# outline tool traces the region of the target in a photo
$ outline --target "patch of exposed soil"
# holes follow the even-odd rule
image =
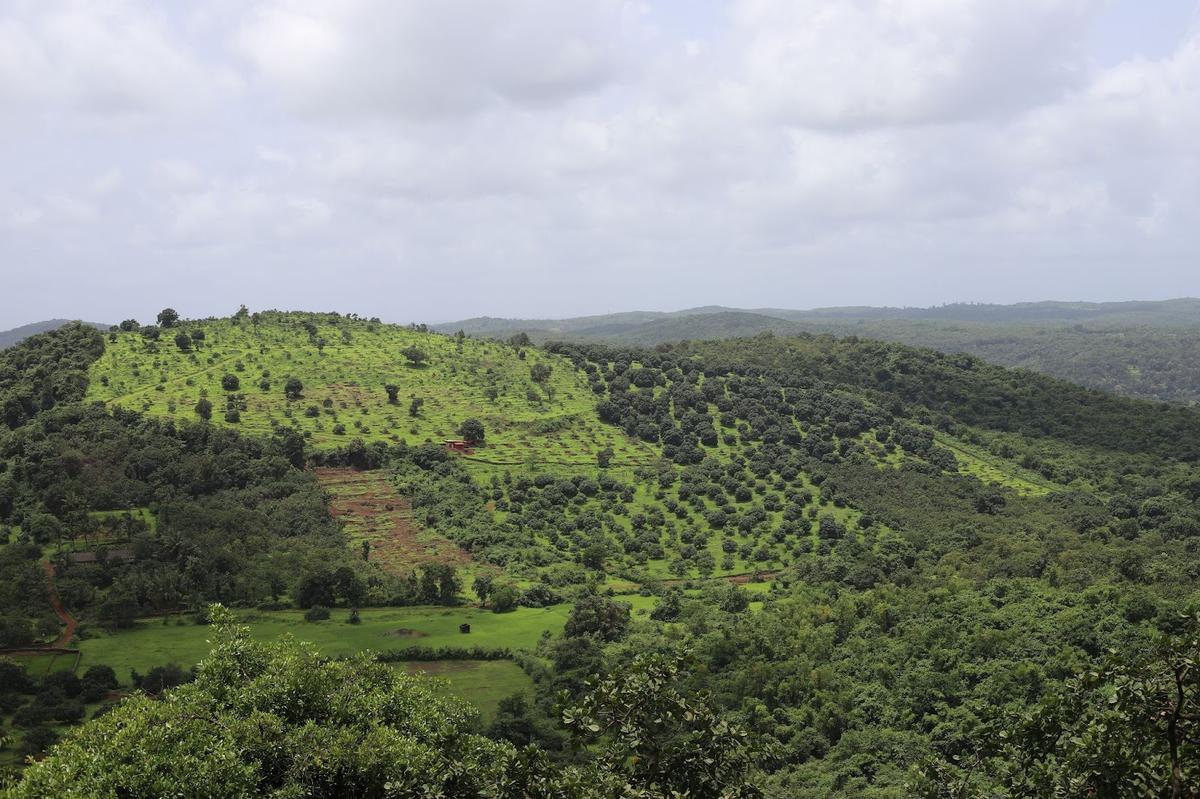
[[[428,563],[443,563],[460,566],[471,561],[470,554],[448,539],[426,530],[414,520],[410,503],[400,495],[385,470],[357,471],[351,469],[319,468],[315,473],[324,490],[330,495],[330,514],[342,522],[355,547],[360,547],[363,540],[370,543],[369,559],[379,563],[388,572],[399,575],[407,574],[415,567]]]
[[[397,628],[384,634],[388,635],[386,636],[404,638],[421,638],[429,636],[424,632],[408,628]]]

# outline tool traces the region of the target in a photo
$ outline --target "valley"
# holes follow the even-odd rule
[[[13,656],[36,686],[110,670],[118,687],[90,693],[14,688],[6,726],[12,768],[24,742],[68,733],[80,718],[165,680],[187,684],[227,626],[211,627],[209,602],[230,608],[250,647],[299,638],[321,658],[368,657],[404,674],[434,676],[437,695],[465,697],[478,712],[470,728],[513,743],[535,742],[568,758],[557,697],[583,697],[589,676],[632,668],[646,652],[675,653],[693,665],[678,679],[761,745],[786,754],[759,774],[772,795],[821,796],[837,783],[862,796],[897,797],[922,769],[954,769],[953,752],[987,758],[986,779],[997,779],[1012,752],[989,749],[972,736],[985,724],[1001,725],[1055,694],[1111,650],[1139,652],[1194,603],[1200,529],[1200,414],[1188,408],[1124,399],[974,359],[868,340],[775,336],[639,347],[479,339],[333,314],[270,311],[105,331],[70,325],[3,351],[0,384],[8,426],[0,448],[0,520],[10,532],[3,551],[5,644],[16,654],[64,635],[49,605],[48,562],[63,604],[78,621],[69,656]]]

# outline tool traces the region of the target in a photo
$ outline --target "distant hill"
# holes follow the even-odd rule
[[[54,319],[36,322],[0,332],[0,349],[6,348],[15,344],[32,335],[57,329],[67,324],[73,320],[63,319]],[[106,330],[111,326],[108,324],[89,322],[83,323],[102,330]]]
[[[946,352],[965,352],[1005,366],[1027,368],[1084,385],[1124,395],[1188,403],[1200,402],[1200,299],[1106,303],[1044,302],[1008,305],[956,304],[928,308],[842,307],[795,310],[773,308],[744,310],[714,306],[674,312],[635,312],[554,320],[482,318],[433,326],[437,330],[500,338],[524,331],[537,341],[560,339],[652,346],[660,343],[750,337],[766,332],[782,335],[808,334],[864,337],[931,348]]]

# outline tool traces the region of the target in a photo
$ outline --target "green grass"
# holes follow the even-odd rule
[[[517,693],[529,695],[533,693],[533,682],[518,665],[508,660],[485,661],[445,660],[432,662],[403,662],[395,665],[409,673],[425,675],[438,680],[440,692],[463,698],[477,707],[485,724],[493,720],[500,700]]]
[[[652,460],[654,449],[597,420],[594,411],[596,397],[569,360],[529,348],[522,359],[513,347],[490,341],[455,339],[400,327],[316,314],[265,314],[261,324],[225,319],[181,323],[180,332],[205,331],[198,350],[183,352],[174,344],[175,329],[164,331],[159,342],[148,342],[139,332],[118,333],[92,368],[87,398],[157,416],[196,420],[195,406],[203,395],[213,404],[212,423],[235,426],[248,433],[265,434],[279,427],[297,429],[315,446],[329,448],[345,445],[352,438],[414,444],[456,437],[457,426],[467,417],[480,418],[487,430],[487,443],[470,457],[503,464],[595,465],[596,451],[611,445],[616,463],[635,464]],[[238,377],[245,406],[238,423],[225,422],[226,395],[221,382],[226,373]],[[401,351],[413,345],[430,355],[427,365],[410,367]],[[283,386],[290,375],[305,384],[302,399],[287,401]],[[534,363],[549,366],[552,371],[544,386],[535,385],[529,374]],[[389,405],[384,384],[399,386],[398,404]],[[417,417],[408,414],[413,396],[425,401]],[[270,389],[258,388],[265,373],[269,374]],[[316,325],[316,335],[309,336],[304,323]],[[318,409],[315,418],[305,415],[311,405]],[[335,425],[343,425],[345,434],[334,433]]]
[[[322,653],[332,656],[349,655],[363,650],[382,651],[412,646],[437,647],[451,646],[520,649],[533,649],[545,630],[555,634],[563,628],[570,605],[561,605],[545,609],[521,608],[511,613],[497,614],[476,608],[425,607],[365,609],[360,612],[361,625],[346,625],[347,610],[335,610],[330,621],[305,623],[302,611],[243,612],[239,614],[257,640],[267,640],[289,633],[301,640],[312,642]],[[131,669],[144,673],[153,667],[173,662],[187,668],[199,662],[209,652],[210,627],[151,619],[138,621],[133,629],[111,634],[98,634],[79,643],[82,653],[81,670],[97,663],[113,667],[122,683],[128,681]],[[458,625],[465,622],[471,625],[471,634],[460,634]]]
[[[1034,471],[1022,468],[1010,461],[992,454],[982,447],[972,445],[942,433],[935,433],[936,443],[949,449],[954,455],[959,464],[960,472],[976,476],[983,483],[996,483],[1028,496],[1041,496],[1058,487]]]

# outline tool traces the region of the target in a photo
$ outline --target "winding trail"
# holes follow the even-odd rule
[[[45,561],[43,565],[48,578],[48,598],[51,606],[58,617],[65,625],[65,629],[58,638],[44,647],[48,649],[63,649],[67,648],[76,631],[77,625],[77,620],[67,612],[60,600],[54,581],[55,572],[53,564],[49,561]]]

